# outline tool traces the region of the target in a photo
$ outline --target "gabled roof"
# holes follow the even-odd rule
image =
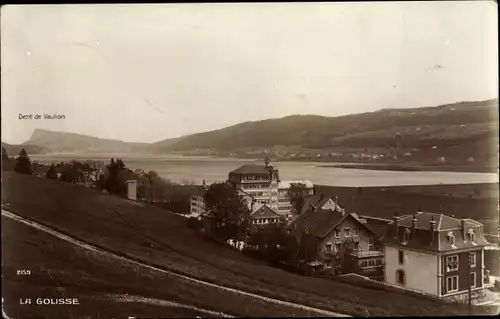
[[[363,215],[359,217],[363,218],[362,219],[366,220],[366,222],[365,226],[366,226],[375,234],[377,238],[379,238],[383,237],[391,220],[389,219],[380,218]]]
[[[322,238],[326,236],[343,221],[349,218],[351,218],[361,225],[369,231],[373,232],[362,223],[357,215],[349,213],[345,213],[335,210],[315,209],[311,207],[304,212],[291,223],[288,227],[292,235],[296,236],[302,234],[307,230],[307,234],[317,237]]]
[[[251,213],[249,217],[252,219],[265,218],[282,218],[282,216],[277,213],[270,208],[266,205],[262,205]]]
[[[323,195],[324,194],[313,194],[315,195],[311,195],[304,197],[304,203],[301,211],[303,212],[310,208],[311,207],[316,207],[316,209],[320,209],[330,200],[331,200],[336,204],[337,208],[340,212],[346,212],[344,211],[346,210],[339,206],[338,205],[332,197]]]
[[[231,175],[231,173],[238,174],[269,174],[270,172],[269,167],[263,166],[265,165],[250,164],[246,164],[230,172]]]

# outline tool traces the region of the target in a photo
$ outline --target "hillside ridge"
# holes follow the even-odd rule
[[[317,150],[332,151],[340,149],[345,151],[379,149],[387,150],[397,147],[407,150],[416,149],[428,149],[434,146],[454,149],[453,153],[467,153],[469,157],[477,151],[498,143],[498,98],[482,101],[462,102],[406,109],[383,109],[376,111],[332,117],[309,114],[299,114],[255,121],[248,121],[215,130],[166,139],[152,143],[136,143],[96,137],[77,133],[36,129],[28,140],[20,145],[11,145],[4,143],[10,147],[32,147],[32,153],[67,152],[143,153],[164,154],[178,153],[189,155],[195,150],[209,150],[216,155],[227,155],[232,152],[244,155],[250,151],[280,147],[297,152],[305,150]]]

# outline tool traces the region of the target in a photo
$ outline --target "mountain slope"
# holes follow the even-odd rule
[[[103,139],[95,137],[73,133],[60,132],[38,129],[36,129],[28,141],[21,145],[39,145],[47,148],[54,152],[95,152],[118,153],[122,153],[143,152],[148,143],[132,143],[109,139]]]
[[[185,136],[174,140],[168,139],[151,145],[148,149],[153,152],[183,151],[191,149],[213,149],[224,151],[245,147],[270,147],[275,145],[294,146],[310,149],[321,149],[337,147],[363,148],[376,146],[383,147],[392,147],[399,143],[409,148],[420,147],[431,147],[435,145],[455,146],[461,144],[494,139],[498,134],[498,99],[476,102],[464,102],[433,107],[410,109],[385,109],[374,112],[336,117],[327,117],[312,115],[295,115],[282,118],[243,123],[218,130]]]
[[[27,143],[22,145],[15,145],[9,144],[2,142],[0,146],[4,147],[7,152],[8,156],[16,156],[19,154],[20,150],[24,148],[27,153],[30,154],[42,154],[50,152],[51,150],[45,147],[36,145],[32,145],[31,143]]]

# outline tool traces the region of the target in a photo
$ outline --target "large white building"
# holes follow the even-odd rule
[[[385,281],[412,290],[443,299],[466,300],[470,286],[473,298],[479,296],[485,288],[485,274],[484,251],[488,243],[484,237],[483,224],[470,219],[458,219],[441,214],[419,212],[413,215],[395,216],[388,225],[386,234],[383,238],[385,262]]]
[[[228,176],[228,182],[245,193],[252,198],[253,204],[265,204],[274,211],[278,211],[278,194],[279,172],[270,164],[267,158],[264,165],[250,164],[244,165],[230,172]]]

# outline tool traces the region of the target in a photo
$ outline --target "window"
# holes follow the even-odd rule
[[[379,266],[381,266],[382,262],[380,259],[377,259],[376,261],[376,265]]]
[[[454,246],[455,244],[455,237],[452,233],[448,233],[448,239],[450,243],[450,245]]]
[[[473,230],[470,230],[468,233],[468,237],[471,242],[474,242],[475,240],[475,234]]]
[[[350,229],[349,228],[345,228],[344,231],[344,236],[346,237],[350,237]]]
[[[404,263],[404,252],[403,250],[399,250],[398,253],[398,263],[401,265],[405,264]]]
[[[366,260],[362,260],[361,262],[361,266],[362,268],[366,268],[367,266],[367,261]]]
[[[446,264],[447,270],[448,272],[453,271],[455,271],[459,269],[458,256],[456,255],[452,256],[447,256],[446,259]]]
[[[359,250],[359,242],[355,242],[354,245],[354,250]]]
[[[341,243],[337,243],[335,244],[336,252],[340,252],[341,250]]]
[[[472,272],[474,273],[470,273],[470,286],[471,288],[475,288],[476,286],[476,273]]]
[[[476,266],[476,254],[475,252],[471,252],[470,255],[470,264],[471,268],[477,267]]]
[[[340,231],[336,229],[335,232],[335,238],[340,238]]]
[[[374,265],[374,260],[369,260],[368,262],[368,266],[371,267],[375,266]]]
[[[325,247],[326,252],[332,252],[332,244],[326,244]]]
[[[354,236],[359,236],[359,228],[354,228],[353,233]]]
[[[458,291],[458,276],[451,276],[453,277],[448,277],[446,283],[446,288],[447,292],[453,292]]]
[[[405,275],[404,270],[396,270],[396,280],[397,284],[404,285],[405,285]]]

